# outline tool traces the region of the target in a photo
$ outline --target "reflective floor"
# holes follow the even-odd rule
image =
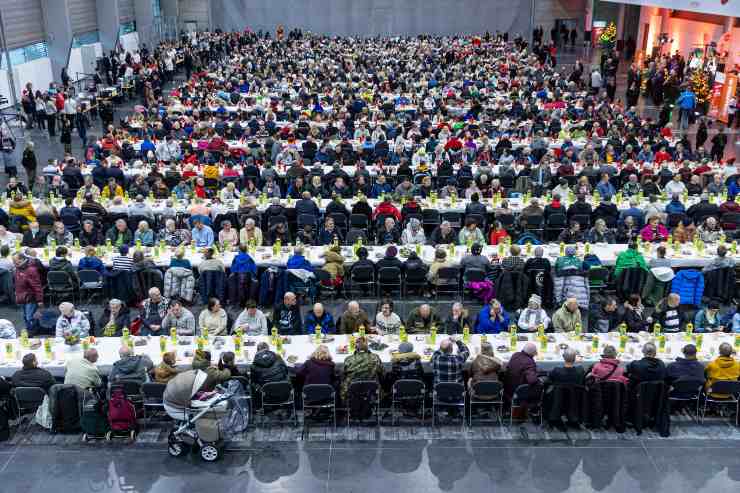
[[[215,464],[206,464],[194,455],[180,459],[170,458],[162,447],[140,447],[80,446],[59,448],[54,446],[23,446],[0,449],[0,490],[4,493],[36,492],[53,493],[119,492],[133,493],[297,491],[304,492],[378,492],[388,488],[409,492],[454,491],[535,491],[551,493],[569,491],[735,492],[740,491],[740,443],[733,441],[710,442],[706,441],[647,440],[591,442],[587,444],[437,440],[412,440],[400,442],[272,442],[245,449],[227,451],[225,457]]]

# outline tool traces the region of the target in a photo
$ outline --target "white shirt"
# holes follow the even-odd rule
[[[671,196],[674,194],[683,194],[686,190],[686,185],[681,181],[670,180],[664,187],[667,195]]]
[[[73,98],[68,98],[65,100],[64,109],[64,113],[68,115],[71,115],[76,113],[77,109],[77,103],[75,99]]]

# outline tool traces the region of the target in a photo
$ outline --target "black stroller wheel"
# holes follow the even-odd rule
[[[187,454],[189,450],[189,448],[187,444],[181,441],[174,441],[169,443],[168,448],[168,453],[173,457],[179,457],[183,456]]]

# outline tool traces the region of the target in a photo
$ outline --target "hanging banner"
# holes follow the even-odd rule
[[[729,117],[729,110],[730,102],[737,90],[738,76],[733,74],[726,76],[725,81],[720,98],[718,115],[717,119],[727,124]]]
[[[709,110],[707,114],[710,118],[719,119],[719,115],[720,103],[723,89],[725,85],[725,74],[720,72],[716,72],[710,96],[710,103]]]

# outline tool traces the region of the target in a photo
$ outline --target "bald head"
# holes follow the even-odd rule
[[[97,350],[93,348],[89,349],[84,352],[84,359],[90,362],[91,363],[96,363],[98,359],[99,355]]]
[[[533,343],[528,343],[523,347],[522,352],[532,357],[536,356],[537,354],[537,348],[535,344]]]

